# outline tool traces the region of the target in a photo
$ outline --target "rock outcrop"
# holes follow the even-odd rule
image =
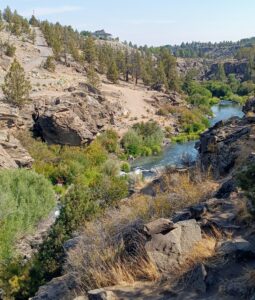
[[[230,74],[235,74],[239,79],[244,80],[249,68],[248,61],[246,60],[241,61],[232,59],[233,60],[225,61],[223,64],[223,66],[227,77]],[[213,63],[211,66],[209,71],[205,75],[207,79],[209,79],[213,78],[218,71],[220,63]]]
[[[0,131],[0,168],[5,168],[5,169],[22,167],[25,168],[29,168],[32,166],[33,160],[29,154],[23,147],[19,141],[11,135],[9,131],[5,130],[1,130],[3,131]]]
[[[157,266],[160,271],[165,272],[170,272],[175,270],[183,261],[185,257],[192,249],[197,242],[201,241],[202,237],[200,227],[194,219],[179,222],[172,224],[166,229],[165,223],[166,223],[164,219],[159,220],[162,224],[162,228],[160,232],[154,230],[150,231],[149,240],[145,243],[145,248],[148,255],[151,259]],[[147,224],[145,228],[152,227],[152,224]],[[158,223],[160,222],[156,220],[157,224],[156,228],[159,229]]]
[[[67,94],[56,99],[43,103],[37,104],[34,115],[35,126],[34,128],[39,135],[49,144],[56,144],[78,146],[92,141],[98,132],[99,132],[111,124],[113,125],[115,116],[121,113],[120,107],[109,103],[102,97],[98,91],[90,88],[86,90],[82,89],[73,91],[71,94]]]
[[[251,140],[253,135],[252,135],[254,128],[254,124],[248,121],[249,120],[245,117],[241,119],[237,117],[234,117],[226,121],[221,121],[216,124],[201,135],[200,142],[196,145],[199,151],[201,163],[203,168],[207,170],[211,169],[213,173],[216,178],[228,174],[231,169],[235,166],[236,160],[241,158],[245,159],[245,155],[249,155],[251,150],[247,144],[250,138]]]

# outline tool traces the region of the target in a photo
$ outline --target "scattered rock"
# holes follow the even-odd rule
[[[219,246],[218,251],[224,255],[232,255],[249,254],[253,253],[253,250],[251,244],[246,240],[242,238],[236,238],[232,240],[224,242]]]
[[[47,284],[43,286],[41,286],[35,296],[30,299],[32,300],[73,300],[75,296],[75,289],[78,287],[76,281],[75,282],[75,277],[69,274],[67,274],[61,277],[55,278]]]
[[[200,226],[198,225],[196,221],[192,219],[193,220],[183,221],[174,224],[175,228],[169,232],[165,234],[155,234],[151,236],[150,240],[146,243],[145,248],[149,256],[155,263],[161,271],[165,272],[169,272],[179,266],[182,261],[187,253],[189,253],[192,248],[196,243],[202,239]]]
[[[111,291],[108,291],[104,289],[97,289],[88,292],[88,299],[91,300],[114,300],[117,298],[113,295],[115,294]]]
[[[204,265],[201,263],[200,263],[197,265],[190,271],[186,274],[185,275],[183,280],[182,278],[182,283],[184,281],[187,289],[196,291],[197,292],[200,294],[202,293],[203,295],[206,291],[206,284],[205,279],[206,281],[207,272]]]
[[[163,234],[163,235],[169,232],[173,229],[175,228],[175,227],[172,221],[169,221],[171,220],[161,218],[151,222],[145,225],[144,230],[147,234],[151,236],[154,234]]]
[[[237,191],[237,187],[236,182],[232,177],[231,179],[223,183],[219,190],[217,192],[215,196],[215,197],[219,199],[224,198],[228,198],[232,192],[233,192]]]

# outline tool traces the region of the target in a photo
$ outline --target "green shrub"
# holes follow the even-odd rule
[[[43,66],[44,68],[50,72],[55,72],[56,67],[55,65],[55,61],[54,57],[50,56],[48,56]]]
[[[213,96],[219,98],[226,97],[232,93],[232,91],[229,85],[225,83],[217,81],[211,81],[207,83],[206,86],[211,92]]]
[[[245,96],[250,94],[254,94],[255,90],[255,84],[251,81],[244,81],[246,82],[242,82],[239,87],[237,91],[237,94],[240,96]]]
[[[14,57],[16,51],[16,47],[14,45],[7,43],[5,45],[5,55],[9,56],[10,57]]]
[[[98,137],[99,140],[104,148],[110,153],[114,153],[117,151],[118,147],[118,135],[116,131],[110,129],[108,130],[107,130]]]
[[[157,155],[161,153],[162,150],[160,146],[158,145],[154,145],[154,147],[153,145],[151,149],[153,154],[153,155]]]
[[[103,173],[104,173],[109,176],[119,176],[120,170],[119,164],[116,160],[110,159],[106,161],[103,166]]]
[[[141,149],[141,155],[144,156],[151,156],[153,154],[152,149],[146,146],[142,146]]]
[[[24,170],[0,170],[0,188],[1,192],[0,199],[1,197],[0,206],[0,260],[10,258],[14,255],[15,249],[15,243],[21,236],[31,232],[39,221],[44,217],[46,217],[53,208],[55,204],[55,199],[53,189],[50,183],[42,176],[37,174],[32,171]]]
[[[133,129],[129,129],[127,133],[123,136],[122,143],[124,150],[125,148],[126,153],[130,155],[137,156],[141,154],[141,148],[143,144],[142,137],[138,135],[138,133]]]
[[[135,156],[140,156],[138,155],[146,156],[150,156],[153,152],[153,147],[161,148],[162,142],[163,142],[164,134],[160,127],[155,121],[150,121],[146,123],[143,122],[135,124],[123,137],[122,142],[123,147],[127,154]]]
[[[123,162],[121,166],[121,171],[126,172],[124,173],[129,173],[131,169],[130,164],[127,162]]]

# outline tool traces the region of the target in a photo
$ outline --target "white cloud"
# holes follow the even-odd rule
[[[82,8],[78,6],[74,6],[66,5],[65,6],[53,7],[39,7],[29,10],[22,12],[21,15],[26,16],[31,16],[33,13],[34,12],[37,17],[51,15],[56,14],[60,14],[64,13],[77,11],[81,9]]]

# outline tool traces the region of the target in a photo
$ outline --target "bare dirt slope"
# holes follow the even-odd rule
[[[157,98],[165,97],[165,94],[157,91],[150,90],[140,83],[137,85],[131,82],[129,83],[121,81],[117,84],[112,84],[104,80],[101,88],[103,95],[112,103],[119,102],[123,108],[123,118],[124,119],[120,120],[118,131],[121,133],[126,130],[127,126],[131,126],[135,123],[143,121],[148,121],[152,119],[157,122],[164,126],[172,126],[174,123],[174,119],[170,117],[167,118],[157,115],[158,108],[156,104]]]

